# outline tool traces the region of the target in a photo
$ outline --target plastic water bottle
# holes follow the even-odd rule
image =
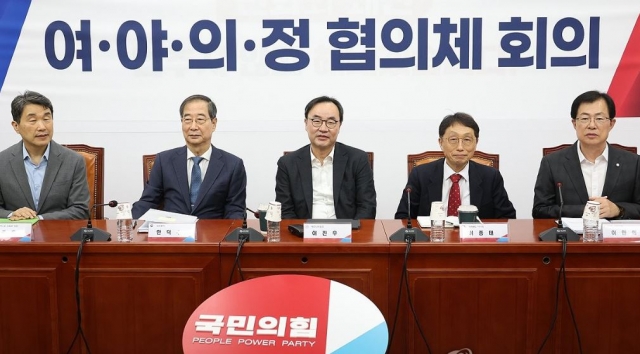
[[[280,221],[267,221],[267,242],[280,242]]]
[[[117,235],[118,241],[123,242],[129,242],[133,241],[133,223],[132,219],[128,218],[129,219],[117,219]]]
[[[597,242],[599,238],[599,233],[598,220],[595,220],[587,218],[583,218],[583,242]]]
[[[431,220],[431,242],[444,242],[445,236],[445,220]]]

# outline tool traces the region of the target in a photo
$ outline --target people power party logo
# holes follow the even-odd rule
[[[388,342],[388,329],[382,313],[369,299],[357,291],[343,284],[322,278],[300,275],[274,275],[244,281],[219,291],[200,305],[189,318],[183,333],[183,349],[185,354],[218,353],[251,354],[325,353],[340,354],[365,353],[370,354],[385,353]]]

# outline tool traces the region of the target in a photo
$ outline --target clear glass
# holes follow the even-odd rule
[[[599,231],[598,222],[597,220],[583,219],[583,242],[597,242],[599,239]]]
[[[267,221],[267,242],[280,242],[280,222],[272,221]]]
[[[445,236],[445,221],[443,220],[431,220],[431,242],[444,242]]]
[[[119,242],[129,242],[133,241],[133,233],[134,235],[133,226],[133,219],[117,219],[117,238]]]

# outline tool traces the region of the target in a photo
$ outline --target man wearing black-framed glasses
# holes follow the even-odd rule
[[[336,141],[343,121],[343,107],[335,98],[321,96],[310,101],[305,108],[304,125],[311,143],[278,159],[278,168],[276,178],[276,200],[282,203],[282,218],[289,219],[374,219],[376,214],[376,194],[372,172],[367,153]]]
[[[562,217],[581,217],[588,200],[600,202],[600,218],[615,219],[640,219],[640,160],[638,155],[612,146],[607,143],[609,134],[615,125],[616,108],[613,99],[606,93],[595,91],[588,91],[578,96],[573,102],[571,108],[571,120],[578,139],[572,146],[550,154],[542,158],[534,190],[534,203],[532,213],[533,218],[557,218],[560,211],[560,198],[556,186],[561,183],[564,203],[562,210]]]

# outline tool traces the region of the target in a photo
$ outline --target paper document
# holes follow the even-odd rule
[[[562,221],[564,227],[569,228],[578,234],[582,234],[583,232],[583,219],[581,218],[570,218],[564,217],[563,216]],[[601,230],[602,228],[602,224],[604,223],[608,223],[611,221],[604,219],[599,219],[598,225]]]
[[[149,223],[179,223],[181,224],[196,223],[198,219],[196,216],[184,214],[170,212],[154,209],[149,209],[145,214],[140,217],[141,220],[145,220],[145,222],[138,228],[137,232],[149,232]]]
[[[417,219],[418,223],[419,223],[421,228],[430,228],[431,226],[431,221],[430,216],[418,216]],[[458,227],[459,225],[458,217],[456,216],[448,216],[445,220],[445,227],[448,228],[454,227]]]

